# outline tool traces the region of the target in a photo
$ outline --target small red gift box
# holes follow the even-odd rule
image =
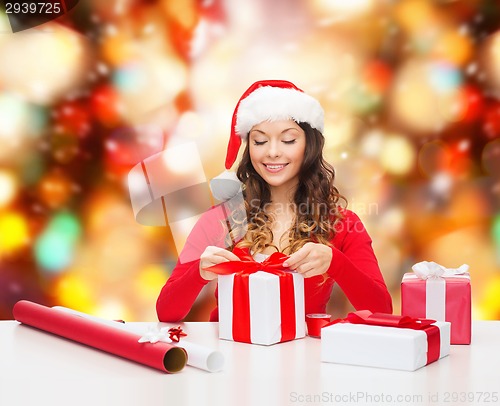
[[[448,269],[432,262],[422,262],[411,267],[416,273],[405,273],[401,285],[401,315],[420,318],[428,318],[443,321],[451,322],[451,344],[470,344],[471,340],[471,291],[470,276],[468,272],[468,266],[464,265],[457,269]]]

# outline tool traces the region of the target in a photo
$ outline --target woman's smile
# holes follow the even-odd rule
[[[277,164],[273,163],[265,163],[263,164],[267,171],[271,173],[277,173],[283,170],[288,164],[289,163],[281,163]]]

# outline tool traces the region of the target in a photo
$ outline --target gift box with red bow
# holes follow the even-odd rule
[[[231,261],[213,266],[209,270],[219,274],[218,281],[219,337],[223,339],[256,344],[268,345],[305,337],[304,279],[302,275],[287,270],[281,264],[288,257],[280,253],[275,253],[261,263],[255,261],[249,256],[244,258],[240,261]]]
[[[467,272],[469,267],[465,264],[456,269],[449,269],[433,262],[424,261],[416,264],[412,267],[414,273],[405,273],[401,285],[401,314],[412,317],[421,317],[451,322],[451,344],[470,344],[471,340],[471,286],[469,273]]]
[[[448,355],[450,350],[450,323],[424,319],[419,319],[388,314],[374,313],[365,310],[351,313],[344,319],[334,321],[321,329],[321,361],[326,362],[413,371]]]

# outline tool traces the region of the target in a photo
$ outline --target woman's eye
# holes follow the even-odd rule
[[[296,139],[291,140],[283,141],[284,144],[294,144],[296,141]]]
[[[258,141],[254,140],[254,145],[262,145],[266,143],[266,141]]]

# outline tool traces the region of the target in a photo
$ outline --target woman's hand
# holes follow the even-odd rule
[[[212,280],[216,278],[218,274],[205,270],[214,265],[225,262],[232,261],[241,261],[236,255],[231,252],[219,247],[213,246],[208,246],[200,256],[200,261],[199,268],[201,277],[206,280]]]
[[[332,249],[328,246],[323,244],[308,242],[301,248],[290,256],[283,264],[285,266],[301,274],[306,278],[312,277],[318,275],[324,274],[330,266],[332,259]]]

